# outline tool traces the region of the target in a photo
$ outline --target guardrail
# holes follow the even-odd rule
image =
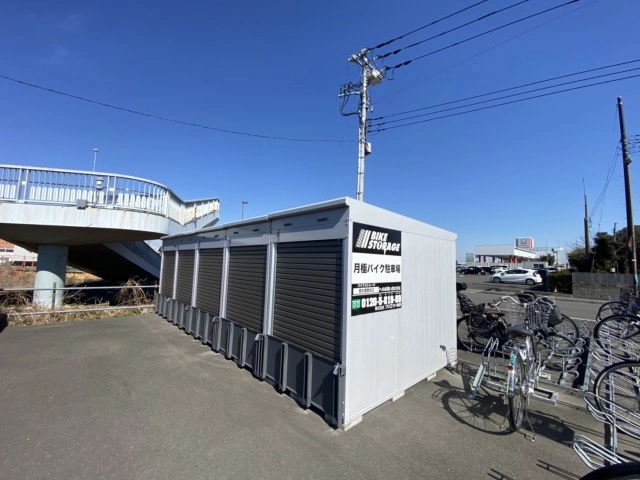
[[[202,217],[219,211],[220,203],[218,198],[184,201],[164,185],[148,180],[131,176],[108,173],[9,165],[0,164],[0,202],[10,202],[30,204],[38,204],[71,205],[80,208],[104,208],[141,211],[164,216],[182,225],[191,223]]]

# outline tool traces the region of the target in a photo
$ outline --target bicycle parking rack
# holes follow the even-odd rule
[[[497,338],[493,338],[488,343],[482,353],[482,359],[470,388],[469,398],[475,399],[480,386],[484,385],[503,394],[507,393],[506,384],[506,375],[498,372],[498,368],[506,369],[505,356],[503,350],[499,350],[499,342]],[[530,386],[530,398],[549,404],[556,405],[558,398],[558,392],[540,387],[536,384],[532,389]],[[537,372],[538,378],[550,379],[549,374],[541,370]],[[497,353],[501,353],[503,358],[501,363],[497,361]]]
[[[586,407],[594,418],[603,424],[603,434],[601,443],[582,435],[576,436],[573,443],[573,449],[584,463],[590,468],[595,470],[604,466],[624,463],[637,460],[637,456],[630,447],[620,448],[618,441],[619,433],[623,433],[627,442],[631,439],[640,440],[640,414],[637,410],[637,406],[632,410],[620,403],[617,394],[621,392],[637,402],[638,388],[638,374],[632,375],[630,364],[637,367],[637,359],[630,357],[625,361],[613,354],[609,337],[604,343],[597,342],[592,335],[587,344],[584,378],[582,389]],[[624,378],[615,373],[618,368],[629,373],[628,386],[619,387],[613,379],[617,378],[625,382]],[[595,390],[598,382],[605,382],[604,394],[599,396]]]
[[[553,405],[557,405],[558,395],[557,391],[548,390],[540,387],[534,387],[533,391],[530,396],[532,398],[541,402]]]
[[[486,384],[491,387],[499,390],[504,389],[504,375],[500,379],[500,383],[492,380],[498,377],[496,361],[491,362],[491,358],[495,358],[499,342],[497,338],[492,338],[485,347],[482,354],[482,361],[472,383],[469,397],[474,400],[481,385]],[[484,380],[488,372],[491,380]],[[491,371],[490,367],[493,362],[493,368]]]

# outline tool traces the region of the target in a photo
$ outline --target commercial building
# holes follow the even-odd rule
[[[515,267],[539,258],[551,256],[555,257],[555,266],[568,266],[567,251],[562,247],[551,247],[547,246],[543,247],[538,247],[534,246],[534,239],[530,237],[524,238],[517,238],[514,244],[487,244],[475,245],[473,255],[467,255],[467,262],[479,265],[485,265],[504,264]]]
[[[37,261],[37,254],[4,240],[0,239],[0,264],[5,263],[21,266],[34,266]]]

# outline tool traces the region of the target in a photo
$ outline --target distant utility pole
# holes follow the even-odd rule
[[[635,232],[633,214],[631,188],[629,166],[632,162],[629,152],[627,141],[622,102],[622,98],[618,96],[617,102],[619,117],[623,158],[623,163],[625,190],[627,221],[628,249],[629,249],[628,256],[630,272],[633,274],[634,288],[634,292],[638,294],[638,283],[637,262],[636,249]]]
[[[583,179],[584,204],[584,225],[585,247],[585,258],[589,255],[590,248],[589,227],[589,219],[588,214],[587,201],[586,188],[584,184],[584,177]]]
[[[95,173],[96,165],[97,155],[99,150],[97,149],[99,148],[93,148],[94,157],[93,162],[93,170]]]
[[[349,57],[348,61],[358,64],[361,69],[361,81],[357,84],[347,84],[342,86],[339,97],[343,97],[351,95],[359,95],[359,107],[358,111],[359,121],[357,181],[356,198],[360,201],[364,201],[364,164],[365,156],[371,153],[371,145],[367,140],[367,113],[370,109],[368,86],[374,86],[380,83],[384,77],[384,72],[377,69],[373,66],[367,57],[368,50],[364,49],[359,52],[354,54]]]

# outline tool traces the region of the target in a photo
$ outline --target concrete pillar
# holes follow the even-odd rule
[[[43,306],[51,306],[53,302],[55,306],[62,305],[64,291],[60,289],[65,286],[65,280],[67,267],[68,253],[68,246],[60,245],[40,245],[38,249],[38,256],[34,288],[35,288],[33,300],[34,305]],[[55,300],[52,298],[54,283],[56,287]],[[48,290],[36,290],[38,289],[50,289]]]

